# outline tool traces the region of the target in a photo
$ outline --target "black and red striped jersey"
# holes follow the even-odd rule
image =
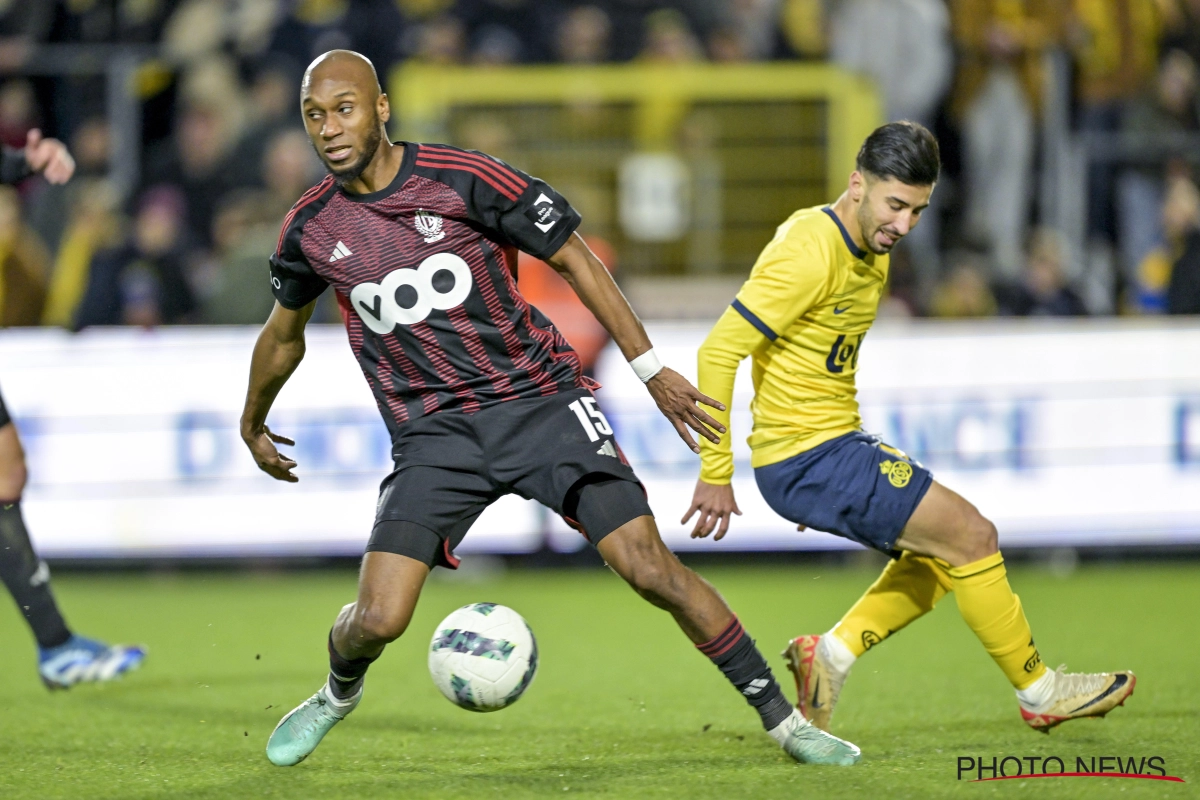
[[[393,437],[409,419],[454,410],[470,413],[506,400],[547,396],[573,388],[596,386],[583,375],[577,355],[548,319],[521,296],[514,276],[517,248],[543,260],[559,250],[578,226],[581,216],[549,185],[485,154],[442,145],[405,142],[402,165],[392,184],[373,194],[355,195],[338,186],[331,175],[308,191],[287,214],[270,267],[275,298],[286,308],[299,310],[331,286],[335,289],[352,348]]]

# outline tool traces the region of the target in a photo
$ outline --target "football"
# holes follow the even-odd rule
[[[474,603],[458,609],[445,618],[435,630],[430,647],[428,665],[434,683],[446,698],[464,709],[480,712],[495,711],[512,704],[525,692],[536,674],[538,655],[535,637],[523,618],[511,608],[493,603]]]

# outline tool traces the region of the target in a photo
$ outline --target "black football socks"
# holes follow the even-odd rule
[[[347,659],[341,656],[334,647],[331,630],[328,641],[328,648],[330,660],[330,672],[329,687],[336,701],[345,701],[351,699],[358,691],[362,681],[368,668],[378,657]]]
[[[69,640],[71,634],[57,606],[50,586],[48,569],[33,550],[23,519],[19,502],[0,503],[0,578],[12,596],[33,631],[39,646],[44,649],[58,646]]]
[[[711,641],[696,645],[699,650],[709,657],[735,687],[759,713],[764,727],[768,731],[773,730],[791,715],[792,707],[783,694],[769,667],[756,646],[735,616],[725,630]]]

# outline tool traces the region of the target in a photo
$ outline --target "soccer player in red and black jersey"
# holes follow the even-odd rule
[[[287,216],[270,267],[276,305],[255,346],[241,433],[261,469],[279,480],[296,481],[294,461],[277,453],[276,443],[292,444],[265,427],[268,408],[305,353],[303,331],[318,296],[331,285],[336,292],[353,350],[392,436],[395,469],[384,481],[360,576],[357,601],[342,608],[329,635],[330,676],[318,692],[282,719],[267,744],[267,756],[277,765],[293,765],[310,755],[327,731],[359,703],[366,671],[387,645],[405,632],[427,574],[434,565],[455,567],[454,549],[486,506],[507,493],[537,499],[580,529],[613,569],[649,601],[671,613],[685,633],[760,713],[764,727],[795,759],[806,762],[849,764],[858,760],[857,748],[811,726],[789,704],[755,645],[715,589],[675,559],[657,532],[643,489],[615,442],[574,351],[545,317],[522,298],[513,275],[517,248],[546,261],[564,276],[611,335],[682,438],[698,452],[688,427],[713,440],[719,427],[696,403],[714,404],[677,373],[658,364],[644,329],[606,270],[575,232],[581,218],[552,187],[491,157],[453,147],[386,140],[389,103],[368,60],[350,51],[331,51],[310,64],[300,87],[304,124],[330,175],[304,195]]]

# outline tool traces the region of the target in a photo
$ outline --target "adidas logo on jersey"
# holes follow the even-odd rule
[[[334,262],[353,254],[343,242],[339,240],[336,245],[329,259],[329,262]]]
[[[604,442],[603,446],[596,450],[597,454],[610,456],[616,458],[618,457],[617,452],[612,441],[609,440]]]

